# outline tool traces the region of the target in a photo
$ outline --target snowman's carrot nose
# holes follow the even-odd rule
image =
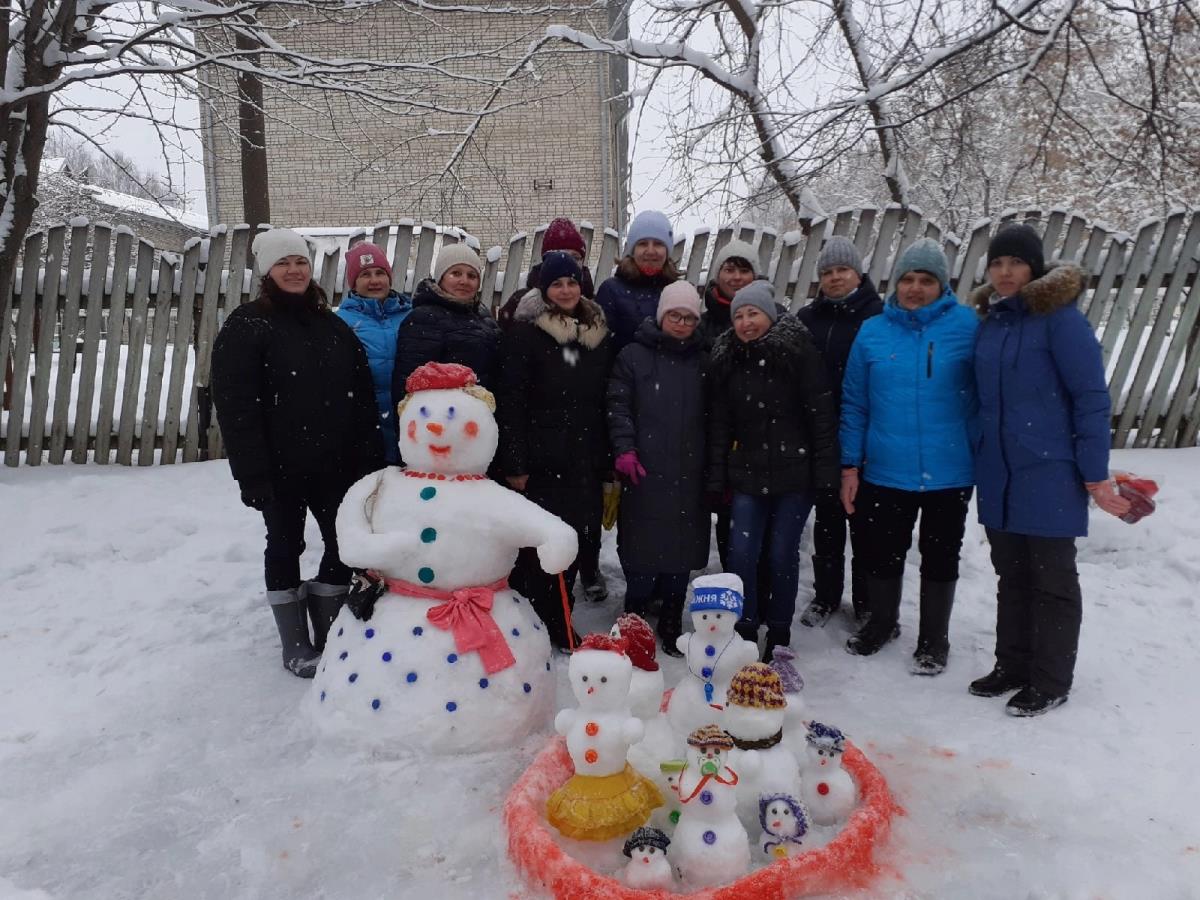
[[[444,425],[437,423],[431,422],[426,425],[427,430],[436,436],[440,436],[444,430]]]

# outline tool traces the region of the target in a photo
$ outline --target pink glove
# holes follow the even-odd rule
[[[617,472],[630,481],[634,486],[638,485],[640,479],[646,476],[646,471],[640,463],[636,450],[631,450],[620,454],[616,458],[614,466]]]

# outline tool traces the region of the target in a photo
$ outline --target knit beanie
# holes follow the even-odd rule
[[[661,326],[667,312],[674,310],[683,310],[699,318],[701,300],[696,288],[688,282],[680,280],[670,284],[661,291],[656,313],[656,321]]]
[[[642,617],[631,613],[625,613],[617,619],[613,629],[613,636],[624,642],[626,655],[637,669],[650,672],[658,671],[659,667],[655,659],[657,645],[655,633]]]
[[[585,254],[586,250],[585,243],[582,235],[569,218],[559,217],[551,221],[543,236],[542,249],[543,256],[550,251],[559,250],[569,250]]]
[[[818,257],[817,264],[818,277],[828,270],[840,266],[845,266],[851,268],[857,273],[862,274],[862,260],[857,248],[851,240],[845,236],[835,235],[827,240]]]
[[[294,230],[280,228],[273,228],[257,235],[252,244],[252,252],[254,256],[256,274],[260,277],[265,276],[278,261],[289,256],[302,256],[312,261],[312,252],[305,238]]]
[[[544,297],[550,286],[557,280],[564,277],[572,278],[578,283],[582,278],[582,271],[579,263],[567,252],[560,250],[557,250],[544,254],[539,272],[539,287]]]
[[[779,675],[768,664],[757,662],[742,667],[734,674],[727,692],[727,704],[760,709],[783,709],[787,705]]]
[[[626,241],[623,253],[627,256],[631,255],[634,247],[640,240],[651,239],[661,242],[670,250],[674,244],[672,224],[662,212],[651,210],[647,210],[638,214],[630,224],[627,230]]]
[[[724,750],[732,750],[736,746],[729,734],[715,724],[710,724],[692,731],[686,740],[687,745],[700,748],[711,746]]]
[[[709,280],[714,281],[724,264],[731,259],[740,259],[747,263],[757,277],[759,273],[758,253],[751,244],[738,240],[733,240],[726,244],[714,257],[710,271]]]
[[[845,746],[845,736],[838,728],[821,723],[814,720],[808,724],[806,736],[807,743],[815,747],[842,752]]]
[[[439,283],[446,271],[456,265],[468,265],[481,275],[483,266],[479,257],[467,244],[460,242],[443,246],[439,252],[433,268],[432,276],[435,283]]]
[[[1022,260],[1030,266],[1033,278],[1039,278],[1046,273],[1042,240],[1033,228],[1025,224],[1010,223],[1001,227],[992,239],[988,247],[987,258],[988,265],[997,257],[1008,256]]]
[[[364,269],[378,267],[385,270],[390,281],[393,276],[392,268],[383,250],[375,244],[363,242],[354,246],[347,251],[346,260],[346,271],[347,285],[350,290],[354,290],[355,282]]]
[[[654,847],[661,851],[665,852],[671,843],[665,832],[657,828],[644,826],[636,829],[626,841],[622,851],[624,856],[631,857],[634,850],[639,847]]]
[[[936,277],[944,289],[949,286],[949,268],[947,259],[939,243],[931,238],[923,238],[916,241],[903,251],[898,262],[895,275],[896,284],[905,275],[913,271],[925,272]]]
[[[778,315],[778,310],[774,297],[774,290],[770,282],[761,279],[754,281],[736,292],[730,306],[730,316],[734,316],[739,309],[746,306],[753,306],[762,311],[772,323],[776,322]]]

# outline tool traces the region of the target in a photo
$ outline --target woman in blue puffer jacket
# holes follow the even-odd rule
[[[399,464],[398,440],[395,411],[392,407],[392,378],[397,346],[397,332],[412,308],[411,298],[392,289],[392,269],[383,250],[372,243],[359,243],[347,251],[346,266],[347,284],[350,289],[336,312],[352,329],[367,353],[386,451],[386,459],[389,464]]]
[[[936,241],[924,238],[908,247],[898,260],[896,288],[885,303],[883,313],[864,322],[852,346],[844,378],[840,434],[843,470],[841,496],[848,515],[860,508],[864,547],[869,547],[867,592],[869,620],[847,643],[848,652],[870,656],[899,634],[898,618],[905,560],[919,513],[920,517],[921,586],[919,635],[912,668],[913,674],[936,675],[944,669],[949,651],[948,628],[958,574],[959,553],[975,474],[970,439],[977,411],[973,364],[977,318],[949,289],[947,259]]]

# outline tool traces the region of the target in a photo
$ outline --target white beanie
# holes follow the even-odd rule
[[[312,251],[304,237],[293,230],[282,228],[273,228],[257,235],[253,240],[252,248],[255,264],[255,272],[258,277],[264,277],[279,260],[289,256],[302,256],[312,261]]]
[[[743,259],[750,267],[755,276],[759,275],[759,254],[750,243],[738,240],[732,240],[723,247],[714,257],[709,277],[709,281],[715,281],[719,272],[724,264],[731,258]]]
[[[433,268],[432,276],[435,283],[440,283],[441,278],[448,270],[456,265],[468,265],[481,275],[483,266],[478,254],[469,247],[465,242],[444,245],[440,250]]]
[[[697,317],[700,317],[700,297],[695,287],[687,281],[679,280],[666,286],[661,293],[656,312],[656,320],[660,327],[667,312],[678,309],[686,311]]]

